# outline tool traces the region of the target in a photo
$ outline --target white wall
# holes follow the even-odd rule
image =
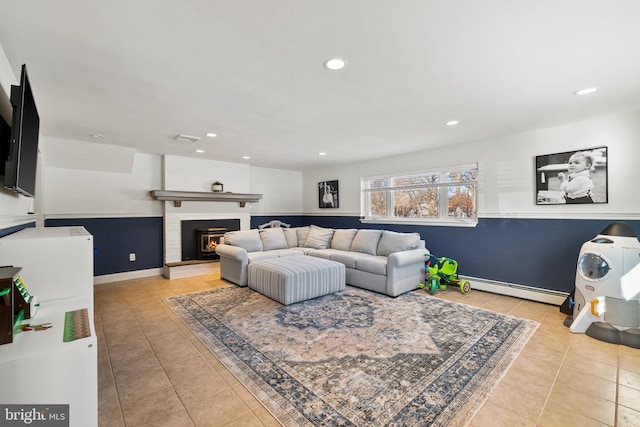
[[[245,164],[223,162],[211,160],[164,155],[164,174],[165,178],[164,187],[165,190],[179,191],[192,191],[207,192],[211,191],[211,184],[216,181],[224,182],[224,192],[244,193],[248,193],[250,189],[250,167]]]
[[[211,191],[211,184],[215,181],[224,182],[224,192],[263,194],[263,198],[257,203],[248,204],[243,208],[239,208],[238,203],[218,202],[183,202],[182,208],[176,208],[168,204],[166,208],[168,212],[183,209],[187,204],[190,211],[210,212],[214,208],[218,213],[238,211],[255,215],[301,214],[302,202],[302,172],[266,168],[252,167],[246,164],[221,162],[210,160],[172,156],[164,156],[164,174],[165,180],[164,189],[178,191],[199,191],[206,192]]]
[[[209,213],[214,211],[220,214],[240,213],[250,215],[300,214],[302,204],[302,172],[252,167],[248,165],[174,156],[161,156],[136,153],[127,148],[87,142],[73,141],[41,137],[41,148],[45,161],[41,169],[45,178],[42,191],[44,216],[48,218],[56,217],[157,216],[179,213]],[[211,192],[211,183],[217,180],[225,183],[224,190],[239,193],[259,193],[265,195],[259,203],[248,204],[242,209],[237,203],[219,202],[183,202],[182,207],[176,207],[170,202],[165,203],[154,200],[149,194],[153,190],[196,191]],[[76,157],[78,144],[82,144],[84,160]]]
[[[122,163],[131,162],[130,172],[82,169],[80,165],[90,168],[92,163],[104,158],[104,146],[93,143],[85,143],[85,160],[78,159],[73,168],[50,166],[47,160],[50,152],[55,152],[56,157],[68,155],[72,159],[76,152],[77,141],[67,141],[42,137],[40,145],[45,161],[41,168],[44,178],[42,185],[42,209],[45,217],[72,217],[76,216],[91,217],[124,216],[162,216],[162,204],[154,200],[149,194],[150,190],[161,189],[161,164],[159,156],[131,153],[132,161],[123,157]],[[116,162],[111,162],[114,170],[125,170]],[[102,168],[108,163],[104,161]],[[128,153],[128,148],[122,150]]]
[[[296,171],[251,167],[251,193],[259,194],[263,194],[263,197],[259,203],[253,204],[252,209],[253,213],[257,215],[299,215],[302,211],[302,171]]]
[[[250,187],[250,169],[249,165],[215,161],[211,160],[164,155],[163,160],[164,186],[156,189],[161,189],[173,191],[185,191],[210,192],[212,183],[218,181],[224,183],[224,192],[249,193]],[[166,214],[180,214],[188,212],[195,213],[208,213],[212,212],[221,213],[250,213],[252,207],[248,205],[241,209],[237,203],[221,202],[183,202],[181,207],[175,207],[171,201],[165,204]]]
[[[640,178],[638,163],[640,156],[640,111],[617,114],[562,126],[458,145],[349,165],[320,168],[305,171],[303,183],[303,212],[309,215],[360,215],[360,177],[378,174],[413,171],[434,167],[479,162],[479,183],[478,212],[480,217],[532,217],[551,218],[560,217],[630,219],[640,219],[640,192],[637,188]],[[535,156],[588,148],[597,146],[608,146],[608,203],[589,205],[535,205]],[[339,179],[340,208],[327,210],[318,208],[317,183],[321,181]]]

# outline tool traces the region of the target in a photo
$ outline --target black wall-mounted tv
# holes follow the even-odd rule
[[[8,157],[11,137],[11,127],[0,114],[0,177],[4,177],[5,173],[5,164]]]
[[[4,184],[6,188],[29,197],[35,197],[39,128],[40,121],[27,73],[26,65],[22,65],[20,86],[12,85],[10,101],[13,107],[13,112],[9,153],[5,166],[5,175]]]

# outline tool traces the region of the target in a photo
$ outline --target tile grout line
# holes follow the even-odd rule
[[[107,338],[104,332],[104,324],[102,320],[102,314],[100,314],[101,318],[103,338],[105,344],[107,355],[109,362],[109,369],[111,373],[111,377],[113,382],[113,385],[117,400],[118,404],[118,408],[120,413],[120,418],[124,426],[126,427],[126,424],[122,407],[122,403],[115,377],[115,374],[113,370],[113,363],[111,358],[111,354]],[[120,293],[120,289],[118,287],[116,292]],[[98,301],[98,309],[100,309],[100,304]]]
[[[548,392],[537,419],[536,422],[536,426],[540,425],[541,420],[545,410],[551,398],[551,395],[556,384],[561,370],[564,365],[566,359],[568,354],[571,347],[572,338],[571,336],[569,342],[566,347],[561,361],[558,367],[555,375]]]
[[[617,356],[616,379],[615,395],[614,416],[614,427],[617,427],[618,423],[619,405],[620,383],[621,356],[620,354],[621,352],[620,346],[618,347]]]
[[[149,338],[140,324],[138,316],[134,311],[134,317],[144,337],[152,351],[154,356],[158,362],[163,372],[167,378],[171,386],[171,388],[180,402],[182,408],[187,415],[192,425],[197,426],[191,414],[187,408],[184,401],[176,389],[174,383],[170,378],[167,372],[166,368],[161,362],[156,353],[156,351],[149,340]],[[151,294],[148,289],[145,288],[146,297],[155,300],[159,298],[162,303],[162,298]],[[127,303],[130,309],[132,308],[128,301]],[[172,293],[176,292],[172,289],[171,289]]]

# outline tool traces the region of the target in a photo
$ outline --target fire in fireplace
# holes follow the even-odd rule
[[[200,228],[196,230],[196,259],[201,260],[219,259],[219,256],[215,252],[216,247],[220,242],[221,237],[229,230],[226,228]]]
[[[202,260],[218,260],[219,258],[215,252],[215,248],[226,231],[231,231],[240,230],[240,219],[217,219],[213,220],[181,220],[181,261]]]

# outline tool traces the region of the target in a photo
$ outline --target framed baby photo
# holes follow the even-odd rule
[[[338,180],[333,180],[331,181],[327,181],[319,182],[318,185],[319,208],[339,208]]]
[[[536,205],[608,203],[608,148],[603,146],[559,153],[535,156],[536,181]]]

